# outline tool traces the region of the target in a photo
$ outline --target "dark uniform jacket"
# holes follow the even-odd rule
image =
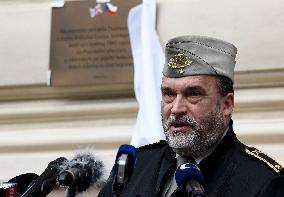
[[[206,197],[252,197],[256,196],[263,197],[284,196],[284,177],[282,167],[273,160],[261,152],[254,148],[247,147],[239,141],[233,131],[231,122],[230,127],[226,135],[219,145],[210,156],[202,160],[198,166],[203,174],[204,178],[204,185]],[[160,197],[163,193],[165,182],[175,171],[176,167],[175,153],[164,140],[158,143],[144,146],[137,149],[137,159],[135,168],[132,177],[122,192],[121,196],[126,197]],[[112,172],[105,187],[99,192],[99,197],[109,197],[113,196],[112,192],[113,172]],[[172,197],[182,197],[187,195],[177,189],[172,195]]]

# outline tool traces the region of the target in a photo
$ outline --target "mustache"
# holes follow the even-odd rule
[[[170,128],[170,126],[178,124],[181,125],[187,125],[193,127],[191,128],[195,128],[197,125],[197,123],[195,119],[189,116],[184,114],[185,115],[177,115],[171,114],[168,119],[167,122],[167,124]]]

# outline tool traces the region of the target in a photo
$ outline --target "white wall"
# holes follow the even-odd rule
[[[10,1],[0,0],[0,22],[1,26],[0,37],[0,41],[1,45],[0,50],[0,66],[1,70],[0,75],[0,85],[36,84],[47,82],[47,73],[49,53],[50,16],[51,12],[50,5],[50,1],[46,0],[33,1],[21,0],[23,1],[17,0]]]
[[[170,37],[186,34],[210,36],[220,38],[233,43],[237,46],[238,50],[236,71],[245,71],[258,69],[283,68],[284,56],[282,55],[284,38],[284,15],[283,11],[284,7],[284,2],[277,0],[224,0],[213,0],[215,1],[205,0],[201,1],[197,0],[158,0],[158,5],[157,26],[163,45]]]

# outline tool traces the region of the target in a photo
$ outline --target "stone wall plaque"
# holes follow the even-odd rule
[[[85,1],[66,1],[63,7],[52,7],[51,35],[50,56],[50,68],[51,72],[50,83],[53,86],[78,85],[96,85],[126,84],[133,83],[133,62],[127,25],[127,19],[129,11],[131,8],[141,3],[141,0],[89,0]]]

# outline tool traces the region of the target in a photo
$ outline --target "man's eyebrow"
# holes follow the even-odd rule
[[[204,87],[197,85],[190,85],[186,86],[180,91],[185,92],[193,92],[191,91],[205,92],[205,91]],[[166,86],[161,86],[161,92],[172,92],[175,91],[171,88]]]
[[[187,86],[183,88],[182,92],[200,92],[201,93],[206,92],[204,88],[204,87],[197,85],[193,85],[191,86]]]
[[[167,87],[161,86],[161,90],[162,94],[164,92],[173,92],[173,90],[169,87]]]
[[[205,89],[201,86],[197,85],[188,85],[190,86],[185,86],[184,90],[203,90]]]

